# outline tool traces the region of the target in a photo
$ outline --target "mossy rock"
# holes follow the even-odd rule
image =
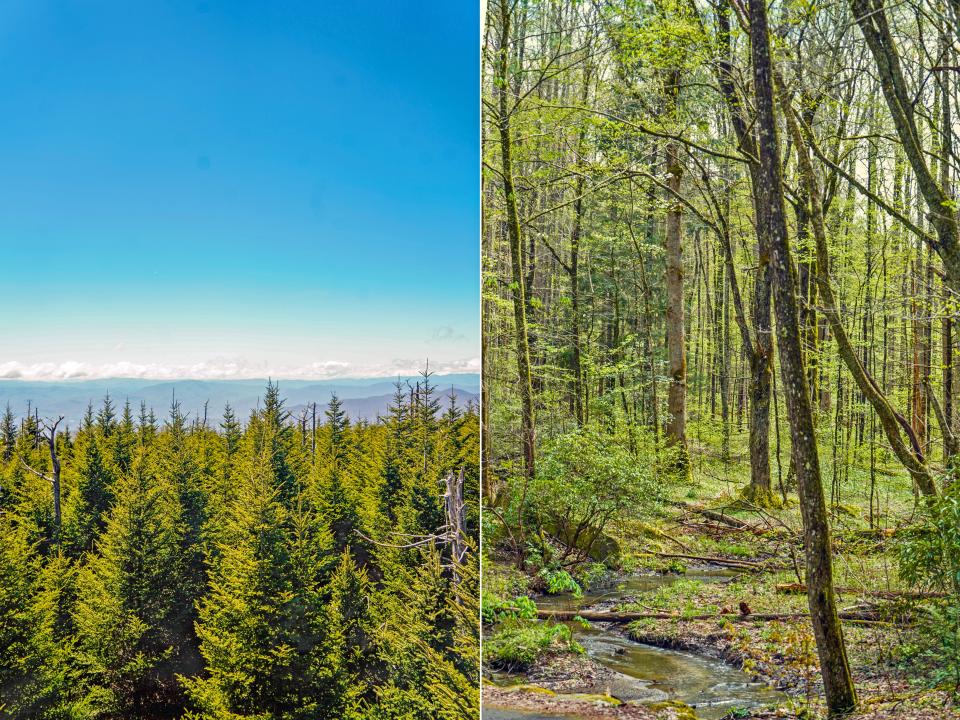
[[[577,540],[576,546],[579,550],[587,552],[587,545],[590,545],[588,556],[591,560],[603,563],[614,570],[619,567],[621,562],[622,550],[619,542],[614,538],[606,534],[601,534],[590,542],[589,533]],[[562,535],[558,534],[555,527],[547,527],[546,531],[553,537],[557,538],[559,542],[563,543]]]
[[[860,509],[854,506],[842,504],[834,504],[831,509],[834,513],[851,517],[856,517],[860,513]]]
[[[596,561],[605,563],[608,567],[615,568],[619,566],[621,561],[621,548],[619,543],[612,537],[605,535],[601,535],[593,544],[590,554],[591,559]]]
[[[669,700],[650,704],[648,707],[659,715],[661,711],[673,711],[663,717],[672,717],[678,720],[698,720],[694,709],[682,702],[674,700]]]
[[[526,692],[540,694],[550,696],[557,696],[556,692],[547,688],[538,685],[530,684],[522,684],[520,685],[512,686],[511,691]]]
[[[564,695],[564,697],[569,697],[578,700],[593,702],[600,702],[614,706],[618,706],[623,704],[622,701],[609,695],[605,694],[573,693],[575,694]]]

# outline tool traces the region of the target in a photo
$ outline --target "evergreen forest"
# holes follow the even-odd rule
[[[570,718],[957,718],[960,701],[960,358],[960,153],[960,4],[948,0],[488,0],[482,41],[483,615],[484,712],[503,719],[535,712]]]
[[[286,409],[279,383],[268,384],[256,411],[238,418],[228,405],[220,418],[185,413],[176,399],[160,412],[107,398],[89,407],[80,428],[67,428],[52,408],[7,408],[0,424],[0,717],[24,719],[163,718],[272,720],[362,718],[475,718],[479,715],[478,546],[479,423],[476,410],[444,397],[426,371],[418,383],[398,385],[389,412],[374,422],[350,421],[336,396],[295,415]]]

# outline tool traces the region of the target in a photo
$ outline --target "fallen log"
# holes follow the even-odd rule
[[[739,529],[761,534],[765,533],[766,531],[739,519],[722,513],[683,502],[678,501],[671,503],[675,506],[685,510],[702,516],[728,526]]]
[[[943,598],[949,595],[943,592],[879,590],[868,590],[839,586],[834,588],[835,592],[843,594],[859,595],[869,597],[875,597],[885,599],[920,599]],[[786,583],[775,585],[777,592],[801,594],[808,592],[805,584],[797,583]]]
[[[617,612],[550,610],[538,609],[537,618],[559,621],[573,620],[579,618],[590,621],[617,623],[627,623],[644,619],[688,621],[718,620],[723,619],[733,622],[760,621],[779,621],[809,619],[809,614],[801,612],[793,613],[755,613],[745,614],[732,612],[694,615],[683,615],[665,612]],[[842,611],[837,614],[841,620],[858,623],[887,624],[890,620],[880,618],[875,612],[865,611]]]
[[[754,571],[756,572],[763,571],[764,567],[760,564],[752,561],[730,559],[713,556],[703,556],[687,554],[670,553],[654,552],[653,554],[659,557],[684,559],[695,560],[707,563]]]
[[[683,527],[688,528],[696,532],[704,534],[725,535],[740,533],[741,529],[706,520],[702,521],[684,520],[680,520],[677,524]]]

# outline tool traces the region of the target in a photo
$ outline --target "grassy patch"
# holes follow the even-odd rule
[[[483,648],[484,662],[490,667],[512,671],[525,671],[540,657],[548,653],[568,652],[582,653],[583,649],[572,637],[571,630],[567,625],[514,619],[503,622],[492,636],[484,642]]]

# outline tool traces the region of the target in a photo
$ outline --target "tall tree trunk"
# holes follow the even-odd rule
[[[827,707],[833,716],[853,712],[857,703],[833,591],[831,541],[820,471],[817,443],[802,357],[795,280],[791,269],[773,94],[772,65],[765,0],[749,0],[753,74],[756,96],[760,179],[769,193],[769,238],[780,364],[793,448],[793,464],[797,477],[803,523],[809,608],[818,651]]]
[[[669,191],[665,227],[666,271],[665,277],[666,297],[666,338],[670,383],[668,390],[668,415],[665,431],[666,442],[676,453],[676,470],[685,475],[690,472],[686,431],[686,362],[682,249],[682,205],[677,198],[680,192],[682,173],[679,143],[670,141],[665,144],[666,171],[668,175],[667,184]],[[679,70],[670,70],[667,75],[665,86],[665,95],[670,117],[675,113],[678,92]]]
[[[500,40],[495,85],[500,88],[497,123],[501,149],[501,169],[506,204],[507,224],[510,252],[518,377],[521,401],[521,438],[525,476],[528,482],[533,479],[535,472],[535,429],[532,380],[530,365],[530,350],[526,312],[525,281],[523,263],[523,238],[512,166],[511,113],[508,100],[509,47],[511,34],[511,16],[510,3],[506,0],[499,0]],[[526,503],[525,491],[521,503]]]
[[[732,248],[728,230],[722,238],[728,274],[730,278],[735,309],[750,370],[750,408],[749,445],[751,480],[745,494],[747,498],[765,505],[772,499],[769,453],[772,341],[771,314],[770,309],[771,295],[768,242],[764,236],[766,227],[765,216],[768,204],[764,187],[759,180],[759,169],[756,162],[752,161],[748,164],[750,175],[755,219],[757,230],[757,264],[751,313],[754,332],[752,336],[744,314],[736,279]],[[729,3],[725,2],[718,8],[719,44],[721,60],[718,64],[718,81],[731,118],[738,144],[756,158],[756,142],[738,93],[730,59],[732,52],[730,38]]]
[[[754,335],[753,351],[750,356],[751,388],[751,421],[749,431],[751,482],[747,494],[753,502],[767,506],[775,496],[772,491],[769,457],[769,448],[772,344],[771,309],[771,275],[769,267],[769,241],[762,230],[758,235],[757,250],[757,266],[752,308]],[[755,198],[756,217],[759,228],[765,225],[760,216],[768,212],[769,202],[765,194]]]
[[[584,180],[582,174],[576,183],[575,190],[577,197],[574,203],[574,216],[571,240],[570,259],[568,269],[568,273],[571,290],[571,335],[574,394],[574,413],[577,424],[582,427],[585,421],[584,404],[580,315],[579,268],[579,247],[582,228]]]
[[[806,147],[813,144],[810,128],[806,128],[806,139],[801,131],[795,115],[789,103],[784,99],[783,106],[786,126],[796,147],[801,179],[806,189],[810,203],[810,218],[817,250],[818,280],[823,311],[835,338],[839,355],[851,374],[859,389],[874,408],[894,453],[911,475],[919,489],[928,497],[936,497],[937,490],[920,445],[911,425],[893,406],[862,363],[844,328],[828,277],[829,260],[826,231],[822,211],[823,205],[820,191]],[[901,429],[908,438],[909,447],[901,435]]]
[[[953,456],[957,451],[954,434],[953,381],[953,323],[949,313],[942,318],[942,369],[944,457],[945,462],[951,462]],[[952,94],[950,84],[950,73],[943,71],[939,73],[941,104],[941,117],[940,136],[941,140],[940,183],[945,194],[953,198],[953,191],[951,179],[951,164],[948,160],[953,152]],[[950,39],[945,30],[941,30],[940,47],[944,63],[950,66],[953,56]],[[944,288],[944,300],[946,306],[949,299],[949,292]]]

